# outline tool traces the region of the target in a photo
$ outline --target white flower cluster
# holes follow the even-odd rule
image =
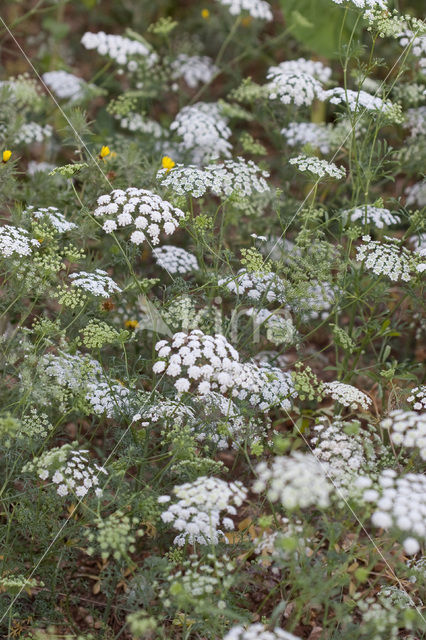
[[[330,151],[331,143],[331,125],[309,122],[290,122],[288,126],[282,129],[281,133],[286,139],[289,146],[293,147],[298,146],[309,145],[320,150],[321,153],[327,153]]]
[[[365,267],[372,270],[377,275],[386,275],[393,281],[407,281],[411,280],[411,271],[415,268],[413,258],[411,252],[399,244],[401,243],[396,239],[385,236],[388,242],[373,241],[369,235],[362,236],[363,244],[357,248],[356,260],[364,263]]]
[[[23,211],[23,216],[27,215],[44,222],[48,222],[54,229],[60,233],[64,233],[78,227],[77,225],[68,221],[65,217],[57,208],[52,206],[35,208],[34,206],[30,205]]]
[[[271,560],[274,564],[276,560],[281,560],[287,561],[295,552],[297,555],[301,552],[309,556],[312,554],[312,549],[305,543],[310,541],[305,539],[303,521],[293,516],[291,519],[284,517],[276,516],[277,524],[279,528],[272,532],[264,531],[261,536],[254,541],[255,546],[254,550],[256,554],[261,556],[258,563],[264,566],[270,566]],[[297,548],[292,547],[288,549],[285,548],[286,539],[291,538],[297,541]]]
[[[381,427],[388,430],[391,441],[395,444],[408,448],[418,448],[422,459],[426,461],[426,412],[420,413],[414,411],[392,410],[386,419],[382,420]],[[424,399],[426,405],[426,393]]]
[[[147,190],[131,187],[125,190],[115,189],[109,194],[100,196],[97,201],[98,206],[93,213],[97,217],[109,217],[102,226],[105,232],[110,233],[121,227],[126,227],[133,224],[136,229],[130,236],[130,241],[137,245],[142,244],[146,239],[154,245],[159,244],[159,238],[161,231],[168,235],[174,233],[179,224],[179,219],[185,215],[182,211],[152,192]]]
[[[297,396],[293,386],[291,374],[280,369],[266,364],[262,364],[258,365],[250,362],[240,364],[233,378],[233,383],[232,396],[242,401],[248,402],[252,407],[256,407],[261,411],[268,411],[271,407],[278,406],[287,410],[291,408],[291,398]]]
[[[41,369],[47,376],[55,378],[57,384],[63,387],[68,387],[72,390],[77,391],[83,386],[87,385],[87,382],[96,380],[98,376],[102,376],[102,369],[99,362],[79,352],[73,355],[62,352],[57,355],[49,353],[44,355],[41,359],[39,364]]]
[[[405,114],[405,118],[404,127],[410,129],[410,137],[415,138],[418,136],[426,136],[426,106],[420,106],[420,107],[408,109]]]
[[[360,407],[367,411],[372,402],[370,398],[364,393],[353,386],[338,381],[334,381],[329,383],[324,383],[323,390],[325,395],[330,397],[344,406],[353,409]]]
[[[87,386],[87,392],[85,397],[91,406],[95,414],[101,416],[105,414],[108,418],[112,418],[118,413],[124,412],[128,413],[129,407],[129,390],[120,384],[113,384],[106,382],[89,382]]]
[[[228,449],[230,438],[232,447],[237,448],[237,444],[244,439],[248,431],[247,426],[258,426],[254,424],[254,420],[250,420],[248,425],[232,400],[216,392],[211,392],[200,397],[197,406],[197,418],[193,420],[195,426],[193,430],[198,440],[202,442],[207,441],[213,442],[218,449]],[[250,432],[251,442],[256,441],[256,435]],[[258,430],[262,433],[262,428]]]
[[[420,256],[426,256],[426,232],[416,234],[408,238],[409,243],[413,246],[414,253]]]
[[[172,274],[185,274],[199,269],[199,265],[195,256],[183,249],[175,246],[165,245],[164,246],[153,249],[153,255],[158,265]]]
[[[388,9],[387,3],[383,0],[347,0],[360,9],[370,9],[377,8],[385,10]],[[337,4],[342,4],[345,0],[332,0]]]
[[[370,441],[359,431],[360,423],[345,422],[335,417],[331,423],[325,418],[320,418],[313,429],[315,434],[311,441],[314,446],[313,453],[322,465],[325,473],[342,489],[351,491],[354,480],[361,470],[367,472],[369,468],[375,468],[376,456]]]
[[[321,99],[324,92],[321,83],[315,78],[307,73],[287,73],[283,72],[268,76],[273,79],[269,86],[269,98],[272,100],[279,100],[284,104],[289,104],[293,102],[299,107],[303,105],[310,106],[316,98]]]
[[[239,156],[236,160],[226,160],[221,163],[207,165],[202,169],[191,165],[189,166],[177,165],[170,170],[162,169],[157,173],[157,179],[160,179],[164,187],[169,187],[179,195],[190,194],[194,197],[201,197],[209,190],[216,196],[228,196],[235,192],[242,196],[249,196],[256,192],[261,193],[270,190],[265,178],[269,177],[269,173],[260,169],[252,160],[248,161]]]
[[[108,56],[117,62],[121,66],[127,65],[128,71],[135,71],[137,67],[137,62],[132,58],[142,58],[147,60],[148,64],[152,64],[157,58],[156,54],[150,51],[148,47],[140,42],[118,35],[110,35],[102,31],[97,33],[87,32],[83,35],[81,42],[84,47],[89,50],[96,50],[101,56]]]
[[[32,176],[40,172],[45,172],[53,170],[55,167],[52,163],[44,162],[39,162],[31,160],[28,164],[27,173],[28,175]]]
[[[34,142],[43,142],[44,139],[52,136],[53,130],[51,126],[49,125],[42,126],[35,122],[29,122],[23,124],[17,134],[14,140],[14,144],[18,145],[20,144],[24,144],[28,145]]]
[[[144,134],[152,136],[155,138],[160,138],[164,136],[164,132],[163,129],[159,123],[152,119],[147,118],[138,113],[130,112],[125,117],[117,116],[120,121],[120,126],[133,132],[137,131]]]
[[[173,79],[183,78],[188,86],[193,89],[197,87],[200,84],[210,82],[214,76],[219,70],[210,57],[206,56],[190,56],[184,53],[178,55],[171,65]]]
[[[19,256],[26,256],[31,255],[33,247],[39,247],[40,245],[39,241],[30,237],[28,231],[19,227],[14,227],[10,225],[5,225],[0,227],[0,254],[4,257],[10,257],[15,254]]]
[[[424,180],[409,186],[405,189],[406,199],[406,206],[416,205],[420,207],[426,206],[426,180]]]
[[[399,478],[393,469],[386,469],[380,475],[377,488],[368,488],[364,493],[364,501],[375,503],[377,508],[372,517],[372,523],[377,527],[388,529],[394,527],[401,531],[405,537],[403,544],[406,554],[413,555],[421,549],[417,539],[426,540],[426,475],[409,473]],[[358,483],[366,486],[372,482],[369,478],[359,478]]]
[[[326,282],[314,282],[309,284],[307,291],[303,298],[296,301],[293,306],[295,311],[299,313],[303,322],[308,322],[319,318],[323,319],[327,318],[336,300],[336,291],[330,283]]]
[[[333,163],[320,159],[315,156],[309,156],[302,154],[289,160],[289,163],[296,166],[300,172],[308,172],[322,178],[328,175],[330,177],[338,179],[343,179],[346,175],[346,170],[342,167],[338,167]]]
[[[159,358],[152,367],[155,374],[164,372],[173,378],[178,378],[174,385],[179,393],[189,391],[193,384],[198,383],[197,392],[203,395],[214,389],[224,393],[233,386],[233,375],[238,367],[239,355],[225,337],[219,334],[213,336],[207,335],[199,330],[193,330],[188,334],[181,332],[174,334],[169,344],[168,340],[160,340],[155,346]]]
[[[269,3],[265,0],[217,0],[223,5],[227,7],[231,15],[237,16],[246,11],[254,18],[269,21],[273,20],[273,15]]]
[[[369,111],[385,111],[390,105],[389,101],[385,102],[380,97],[371,95],[371,94],[363,90],[355,91],[350,89],[346,90],[340,87],[336,87],[323,93],[323,98],[328,100],[333,104],[347,104],[350,111],[355,112],[361,109]]]
[[[72,280],[71,285],[89,292],[93,295],[107,298],[117,292],[121,292],[121,290],[115,282],[108,276],[107,272],[97,268],[95,271],[90,273],[83,271],[76,273],[70,274],[69,278]]]
[[[182,139],[181,146],[184,151],[189,152],[194,164],[201,165],[208,161],[221,157],[230,157],[232,146],[228,140],[232,133],[227,120],[221,113],[219,105],[215,103],[198,102],[193,105],[187,105],[181,109],[170,126],[170,130],[175,132],[178,137]]]
[[[372,205],[366,205],[364,206],[356,207],[350,210],[344,211],[343,214],[346,214],[352,223],[359,219],[362,223],[366,219],[368,224],[372,224],[380,229],[393,224],[397,224],[401,221],[398,216],[392,214],[388,209],[384,208],[376,207]]]
[[[207,597],[212,606],[216,606],[220,609],[226,607],[226,603],[222,600],[217,601],[217,595],[221,594],[232,586],[234,579],[233,575],[236,569],[236,565],[235,561],[231,561],[227,554],[221,554],[220,559],[211,553],[199,557],[195,554],[191,554],[188,559],[183,561],[180,565],[182,567],[170,574],[168,577],[172,590],[174,585],[179,585],[179,592],[182,588],[184,593],[192,599]]]
[[[94,380],[97,376],[102,374],[102,369],[98,361],[90,358],[89,356],[78,351],[73,355],[59,351],[58,355],[47,353],[43,356],[39,362],[40,370],[48,376],[55,378],[57,384],[64,387],[68,387],[73,390],[77,390],[89,380]]]
[[[245,313],[252,318],[254,327],[257,328],[264,326],[266,329],[266,336],[269,341],[276,345],[291,345],[297,340],[297,331],[290,316],[287,312],[285,317],[279,313],[271,311],[267,309],[258,309],[251,307]]]
[[[252,300],[260,300],[263,296],[269,302],[274,302],[285,303],[285,289],[284,284],[280,278],[275,274],[271,272],[250,272],[245,269],[240,269],[236,276],[221,279],[217,282],[219,286],[224,286],[231,292],[239,296],[246,296]]]
[[[275,456],[270,469],[265,461],[255,467],[258,477],[253,486],[253,491],[259,493],[266,490],[267,496],[272,502],[280,501],[286,509],[305,508],[311,506],[323,508],[329,506],[332,486],[327,480],[322,466],[312,454],[297,451],[287,456]]]
[[[161,422],[183,425],[184,423],[195,420],[195,416],[193,410],[186,405],[167,399],[162,399],[151,406],[140,410],[141,411],[133,416],[133,422],[139,422],[144,427]]]
[[[23,472],[36,472],[39,478],[43,480],[51,480],[57,487],[57,494],[63,497],[69,494],[82,498],[88,494],[92,489],[97,497],[102,496],[102,491],[99,487],[99,474],[108,475],[106,470],[95,462],[90,463],[87,454],[89,450],[75,450],[71,444],[66,444],[61,447],[56,447],[46,452],[23,467]]]
[[[63,70],[59,70],[57,71],[50,71],[43,74],[42,78],[45,84],[61,99],[67,99],[71,101],[75,101],[83,98],[87,88],[87,84],[83,79],[76,76]]]
[[[247,627],[239,626],[232,627],[222,640],[300,640],[300,638],[280,628],[275,628],[270,631],[263,623],[255,623]]]
[[[270,82],[269,86],[269,99],[278,99],[285,104],[289,104],[293,101],[298,106],[304,105],[308,106],[311,105],[315,98],[322,99],[324,95],[323,84],[327,82],[331,76],[331,68],[324,66],[321,62],[299,58],[301,59],[282,62],[277,66],[270,67],[267,73],[267,78]]]
[[[426,67],[426,35],[415,35],[412,30],[407,30],[399,35],[399,39],[400,38],[399,42],[402,47],[406,48],[411,47],[411,52],[415,57],[419,58],[419,66],[423,72]]]
[[[174,529],[181,532],[174,540],[174,545],[183,546],[187,541],[190,545],[196,543],[203,544],[218,544],[221,537],[226,542],[225,535],[220,527],[229,530],[234,529],[234,523],[230,517],[237,514],[235,506],[241,506],[247,495],[247,489],[238,481],[229,483],[218,478],[202,476],[193,482],[175,487],[173,491],[178,501],[170,505],[168,509],[161,514],[163,522],[173,524]],[[162,496],[158,499],[161,505],[171,500],[170,496]]]
[[[421,386],[413,388],[410,393],[410,395],[406,400],[412,405],[413,409],[417,411],[426,410],[426,385],[421,385]]]

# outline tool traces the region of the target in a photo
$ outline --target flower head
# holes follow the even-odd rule
[[[162,166],[164,170],[165,168],[167,172],[174,167],[176,163],[168,156],[164,156],[162,159]]]
[[[108,146],[102,146],[99,156],[102,159],[109,155],[110,154],[110,150]]]
[[[3,163],[6,163],[10,158],[12,154],[13,153],[9,150],[4,150],[2,154],[2,159]]]

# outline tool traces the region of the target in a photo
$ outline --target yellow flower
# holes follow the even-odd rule
[[[109,155],[110,154],[110,150],[108,146],[102,146],[99,156],[102,159]]]
[[[138,325],[138,321],[134,320],[128,320],[125,322],[125,326],[129,328],[136,329]]]
[[[168,171],[174,167],[176,163],[168,156],[164,156],[162,159],[162,167]]]
[[[2,159],[3,163],[6,163],[10,158],[12,154],[13,153],[9,150],[4,150],[2,154]]]
[[[203,9],[201,12],[201,14],[202,18],[207,20],[208,19],[210,15],[210,11],[207,9]]]

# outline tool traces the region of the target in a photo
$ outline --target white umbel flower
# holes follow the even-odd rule
[[[206,56],[190,56],[184,53],[178,55],[171,65],[173,79],[183,78],[188,86],[193,89],[197,87],[200,84],[209,83],[219,70],[210,57]]]
[[[406,206],[413,206],[411,205],[422,207],[426,206],[426,180],[424,180],[409,186],[405,189],[406,201]]]
[[[235,193],[244,197],[250,196],[254,193],[263,193],[270,190],[265,178],[269,177],[269,173],[260,169],[253,161],[239,157],[235,160],[226,160],[222,162],[210,164],[201,169],[192,165],[186,166],[179,164],[170,170],[162,169],[157,173],[157,179],[161,180],[163,186],[171,188],[176,194],[181,195],[189,194],[196,198],[204,195],[207,191],[211,191],[214,195],[225,197]]]
[[[400,221],[399,217],[391,213],[388,209],[384,208],[376,207],[372,205],[364,205],[366,206],[361,206],[342,212],[347,215],[349,221],[354,222],[358,220],[363,223],[366,220],[368,224],[371,224],[380,229],[394,224],[398,224]]]
[[[109,194],[100,196],[97,201],[98,206],[94,212],[94,216],[106,218],[103,227],[105,232],[110,233],[122,227],[128,228],[129,226],[135,228],[130,237],[130,241],[134,244],[142,244],[145,240],[154,245],[159,244],[160,233],[173,234],[179,225],[179,219],[184,217],[184,212],[150,191],[131,187],[125,190],[115,189]]]
[[[152,136],[155,138],[160,138],[164,136],[164,131],[160,124],[154,120],[144,117],[138,113],[130,112],[123,117],[117,116],[120,121],[120,126],[123,128],[133,132],[136,131],[146,135]]]
[[[377,463],[377,458],[374,447],[367,431],[361,430],[359,422],[346,422],[339,418],[333,418],[332,423],[325,418],[319,418],[317,423],[313,428],[314,435],[311,440],[314,446],[313,451],[314,456],[319,460],[325,472],[345,494],[351,493],[356,479],[361,472],[367,473],[370,469],[374,469]]]
[[[413,409],[419,411],[426,410],[426,385],[421,385],[421,386],[413,388],[410,393],[410,396],[407,398],[407,402],[411,404]]]
[[[339,87],[336,87],[323,93],[323,99],[328,99],[333,104],[346,104],[352,113],[360,110],[373,111],[385,111],[391,104],[388,100],[386,102],[379,97],[371,94],[363,90],[356,91]]]
[[[63,497],[68,495],[82,498],[93,493],[99,498],[103,492],[99,486],[99,474],[108,475],[106,470],[95,462],[91,462],[88,456],[88,450],[82,449],[78,451],[75,447],[78,443],[73,443],[47,450],[22,468],[23,472],[35,472],[39,478],[45,481],[50,480],[56,487],[57,494]]]
[[[113,418],[116,414],[125,413],[129,413],[129,390],[120,384],[112,384],[109,382],[90,382],[87,386],[87,392],[85,397],[91,406],[95,414],[100,416],[105,415],[109,418]]]
[[[55,379],[56,383],[63,387],[67,387],[73,391],[78,391],[86,387],[88,382],[95,382],[102,374],[102,369],[98,361],[91,358],[77,351],[77,353],[73,355],[61,352],[56,355],[49,353],[45,354],[41,359],[39,364],[44,374]]]
[[[192,254],[181,248],[169,245],[164,245],[164,246],[153,249],[153,255],[158,265],[172,274],[185,274],[193,271],[197,271],[199,267],[197,260]]]
[[[116,61],[119,65],[123,66],[127,65],[129,70],[133,70],[132,61],[133,58],[146,60],[148,64],[152,64],[157,58],[156,54],[151,51],[147,46],[137,40],[133,40],[123,36],[107,34],[102,31],[97,33],[87,32],[83,35],[81,42],[84,47],[89,50],[96,50],[100,55],[107,56]]]
[[[222,528],[230,530],[234,528],[233,521],[229,516],[237,515],[236,507],[241,506],[247,495],[247,489],[238,481],[229,483],[223,480],[212,477],[200,477],[196,481],[175,487],[173,491],[179,501],[173,503],[160,515],[164,523],[171,523],[174,529],[180,531],[179,535],[174,539],[174,543],[181,547],[187,542],[191,544],[217,544],[221,541],[226,543],[226,538]],[[161,496],[159,500],[160,504],[170,501],[170,496]]]
[[[83,271],[76,273],[70,274],[71,284],[76,287],[87,291],[93,295],[107,298],[117,292],[121,291],[117,284],[108,276],[107,272],[97,268],[95,271],[90,273]]]
[[[268,630],[264,624],[256,623],[246,627],[240,626],[241,625],[235,626],[224,636],[223,640],[300,640],[300,638],[280,628],[275,628],[272,630]]]
[[[333,163],[320,159],[315,156],[309,156],[303,154],[290,159],[289,163],[296,166],[299,171],[304,172],[308,172],[321,178],[328,177],[339,179],[345,178],[346,174],[346,170],[342,167],[338,167]]]
[[[418,448],[422,459],[426,461],[426,412],[418,413],[414,411],[395,410],[390,412],[389,416],[381,421],[381,427],[385,429],[389,430],[389,435],[392,441],[395,445],[402,446],[406,448]],[[426,393],[424,396],[426,406]]]
[[[217,285],[226,287],[230,292],[234,293],[238,296],[247,297],[248,299],[257,301],[263,298],[268,302],[275,302],[284,303],[286,299],[285,294],[285,287],[283,281],[275,274],[271,272],[249,272],[245,269],[240,269],[236,276],[220,279]]]
[[[217,103],[209,103],[199,102],[192,105],[185,106],[181,109],[170,126],[170,130],[178,135],[182,149],[190,155],[194,164],[201,165],[208,161],[221,157],[230,157],[232,146],[229,140],[232,132],[228,125],[228,120],[223,116]]]
[[[412,253],[400,244],[400,242],[396,239],[385,236],[387,242],[373,241],[369,235],[362,236],[363,244],[357,248],[356,260],[363,263],[366,268],[373,271],[377,275],[385,275],[393,281],[410,281],[415,267],[415,262]]]
[[[5,225],[0,227],[0,254],[5,258],[13,256],[28,256],[32,254],[33,248],[40,247],[40,242],[37,240],[30,237],[28,231],[19,227],[14,227],[10,225]]]
[[[233,397],[246,402],[253,407],[257,408],[261,411],[267,411],[274,406],[278,406],[285,409],[291,409],[291,399],[297,396],[293,386],[292,378],[290,373],[281,371],[281,369],[265,364],[258,365],[251,362],[241,364],[233,380],[233,388],[232,393]]]
[[[270,67],[267,74],[269,93],[269,99],[277,99],[286,104],[293,102],[299,106],[303,105],[310,106],[315,98],[322,99],[324,95],[323,84],[331,78],[331,68],[325,66],[320,62],[301,58],[297,60],[285,61],[276,66]]]
[[[413,31],[407,30],[399,35],[399,43],[402,47],[406,48],[410,47],[412,55],[413,55],[419,59],[419,66],[423,72],[426,67],[426,36],[424,33],[422,34],[415,35]]]
[[[337,4],[341,4],[346,1],[353,5],[359,9],[374,9],[376,8],[385,10],[388,9],[387,3],[383,0],[332,0]]]
[[[77,225],[71,222],[67,221],[65,217],[57,208],[52,206],[48,207],[36,207],[29,205],[23,212],[23,216],[27,215],[38,220],[45,222],[51,225],[54,229],[60,233],[64,233],[78,227]]]
[[[44,82],[49,88],[54,93],[61,99],[75,101],[84,97],[88,85],[83,79],[76,76],[63,70],[59,70],[55,71],[50,71],[43,74],[42,78]]]
[[[331,143],[331,126],[324,124],[308,122],[292,122],[286,127],[281,130],[281,134],[286,138],[288,145],[292,147],[303,146],[308,144],[313,147],[319,149],[321,153],[327,153],[330,151]]]
[[[334,381],[329,383],[325,383],[323,388],[325,395],[330,397],[344,406],[353,409],[360,407],[367,411],[372,402],[370,398],[364,393],[353,386],[338,381]]]
[[[398,477],[396,472],[392,469],[386,469],[381,474],[376,488],[367,490],[364,495],[364,499],[375,504],[376,509],[372,517],[372,523],[377,527],[388,529],[392,528],[399,531],[405,541],[410,538],[416,541],[426,542],[426,475],[409,473],[404,476]],[[419,550],[420,546],[409,543],[407,553],[415,553]]]
[[[273,16],[269,2],[265,0],[218,0],[219,3],[227,7],[231,15],[237,16],[247,11],[251,17],[268,21],[273,21]]]
[[[239,370],[239,354],[226,339],[223,335],[217,334],[213,336],[207,335],[199,330],[194,330],[189,333],[180,332],[173,335],[171,341],[161,340],[154,346],[159,358],[153,366],[154,373],[165,373],[172,378],[176,379],[175,386],[179,393],[187,391],[191,388],[197,388],[199,394],[204,395],[211,390],[224,393],[233,386],[235,373]]]
[[[281,310],[277,312],[272,312],[266,308],[258,309],[251,307],[245,313],[253,319],[253,324],[256,329],[262,328],[266,328],[266,336],[269,341],[277,345],[289,345],[294,343],[297,339],[297,331],[289,314],[286,310]]]
[[[324,508],[330,505],[330,494],[333,488],[326,478],[322,466],[313,455],[296,451],[288,456],[278,456],[273,459],[270,469],[265,461],[261,463],[256,467],[257,478],[252,490],[258,493],[265,491],[268,498],[273,502],[279,501],[287,509],[305,508],[311,506]]]
[[[25,123],[21,126],[14,139],[14,144],[18,145],[23,144],[31,144],[37,142],[42,143],[46,138],[50,138],[52,136],[53,130],[51,126],[49,125],[42,126],[35,122],[29,122]]]

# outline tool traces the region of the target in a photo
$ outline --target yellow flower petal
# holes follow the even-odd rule
[[[102,146],[100,153],[100,158],[104,158],[110,154],[110,150],[108,146]]]
[[[164,156],[162,159],[162,167],[168,171],[174,167],[176,163],[168,156]]]

